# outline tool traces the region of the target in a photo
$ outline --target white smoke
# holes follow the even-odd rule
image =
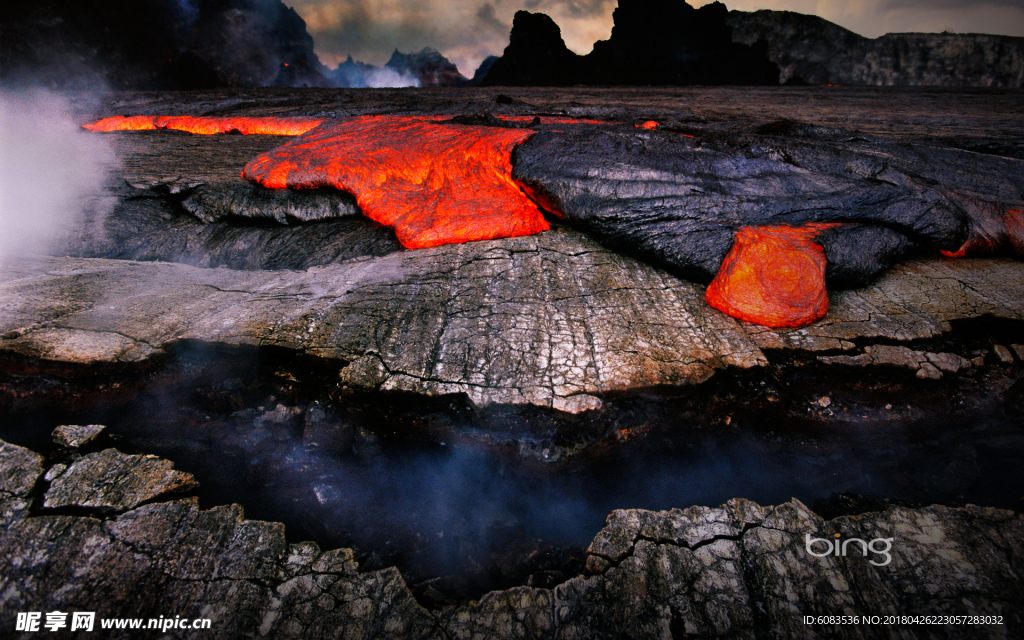
[[[369,70],[362,76],[354,79],[350,86],[356,88],[392,88],[419,87],[420,83],[418,79],[410,74],[406,73],[400,73],[388,67],[380,68],[373,68]]]
[[[19,254],[44,253],[52,249],[68,234],[81,229],[85,219],[98,219],[110,201],[103,196],[106,178],[116,159],[110,140],[83,130],[72,113],[72,105],[65,96],[42,90],[13,91],[0,89],[0,259]]]
[[[416,77],[408,73],[400,73],[390,68],[385,67],[371,71],[365,78],[367,87],[372,88],[389,88],[420,87],[420,82]]]

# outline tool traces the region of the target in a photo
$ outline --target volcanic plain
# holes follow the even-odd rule
[[[1024,261],[1024,109],[1019,91],[780,86],[776,88],[276,90],[112,93],[80,117],[83,124],[111,116],[310,117],[339,121],[365,116],[424,117],[463,127],[517,129],[510,174],[543,217],[528,232],[412,249],[355,194],[334,188],[267,189],[241,177],[247,163],[297,138],[156,130],[106,133],[119,158],[103,188],[111,205],[80,221],[50,254],[9,258],[0,268],[0,404],[8,414],[1,453],[33,482],[3,489],[9,529],[64,525],[76,541],[97,526],[117,563],[137,550],[174,589],[229,589],[250,612],[232,619],[239,632],[330,636],[328,621],[342,612],[376,635],[392,613],[406,625],[394,635],[456,635],[500,627],[506,610],[527,637],[596,637],[687,630],[718,637],[792,625],[795,613],[843,608],[871,614],[884,605],[863,595],[882,583],[897,603],[934,614],[999,586],[1007,595],[982,605],[1019,631],[1024,588],[979,552],[970,535],[1022,542],[1018,499],[1024,492]],[[815,287],[815,312],[791,321],[708,302],[741,228],[804,227],[821,272],[779,299],[805,310],[804,288]],[[93,504],[60,482],[93,483],[64,471],[95,455],[106,466],[130,462],[49,442],[57,425],[105,423],[109,447],[169,457],[199,480],[198,498],[155,503],[156,495],[197,491],[192,477],[124,505]],[[966,557],[978,586],[956,586],[961,565],[948,559],[926,580],[897,552],[897,577],[843,562],[823,568],[799,555],[804,529],[821,537],[844,528],[867,535],[868,529],[950,537],[943,544]],[[287,522],[237,575],[178,571],[185,559],[142,551],[145,518],[185,538],[198,512],[227,527],[256,527],[223,503],[245,504],[250,516]],[[474,494],[446,520],[436,514],[429,459],[502,495]],[[685,557],[657,591],[636,586],[655,575],[661,557]],[[659,513],[634,510],[724,503],[746,497],[778,508],[733,501],[720,508]],[[418,469],[383,493],[356,478],[399,475]],[[778,602],[767,585],[778,583],[818,585]],[[644,601],[635,620],[616,602],[615,588]],[[308,604],[339,585],[368,593]],[[583,550],[614,508],[605,530]]]

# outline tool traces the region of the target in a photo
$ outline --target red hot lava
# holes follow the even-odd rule
[[[824,250],[812,241],[820,232],[837,225],[826,223],[812,223],[801,227],[783,226],[746,227],[737,231],[734,243],[706,292],[706,300],[712,306],[736,318],[771,327],[794,327],[808,324],[824,316],[828,308],[828,298],[824,278],[826,262]]]
[[[324,122],[324,118],[300,117],[224,117],[162,116],[118,116],[100,120],[94,123],[83,125],[86,130],[101,132],[168,129],[184,131],[195,134],[208,134],[227,133],[236,131],[243,134],[253,134],[297,136],[308,132]]]
[[[269,188],[335,188],[354,194],[361,209],[369,218],[393,228],[401,244],[408,248],[422,248],[445,244],[534,234],[550,228],[537,206],[511,178],[511,151],[532,135],[532,131],[481,126],[441,124],[422,117],[366,116],[330,124],[257,157],[245,166],[243,177]]]

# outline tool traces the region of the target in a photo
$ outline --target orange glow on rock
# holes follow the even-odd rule
[[[313,188],[332,187],[354,194],[362,211],[373,220],[393,228],[401,244],[410,249],[446,244],[535,234],[550,227],[537,207],[511,178],[511,153],[514,147],[529,138],[533,131],[482,126],[439,124],[429,117],[366,116],[329,124],[255,158],[243,169],[243,177],[269,188]]]
[[[300,117],[227,117],[159,116],[118,116],[100,120],[83,126],[87,130],[101,132],[167,129],[184,131],[195,134],[209,134],[226,133],[235,131],[244,134],[283,135],[294,136],[301,135],[315,128],[324,122],[324,118]]]
[[[650,130],[658,128],[659,124],[657,121],[650,120],[652,121],[647,121],[639,125],[636,125],[637,127]]]
[[[969,256],[987,256],[1003,254],[1009,254],[1024,258],[1024,210],[1009,208],[1003,205],[955,194],[970,215],[970,232],[968,238],[957,251],[942,251],[943,255],[953,258]]]
[[[812,223],[800,227],[782,226],[745,227],[737,231],[734,243],[706,292],[706,300],[711,306],[739,319],[771,327],[794,327],[808,324],[824,316],[828,308],[828,297],[824,278],[826,262],[824,250],[812,240],[823,231],[837,225],[828,223]]]

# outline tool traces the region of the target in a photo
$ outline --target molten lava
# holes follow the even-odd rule
[[[550,228],[536,204],[527,197],[511,177],[511,151],[532,135],[533,131],[482,126],[438,124],[431,117],[365,116],[329,124],[257,157],[245,166],[243,177],[269,188],[313,188],[332,187],[354,194],[361,209],[369,218],[393,228],[403,246],[412,248],[534,234]]]
[[[801,227],[781,226],[745,227],[737,231],[734,243],[706,292],[706,300],[712,306],[736,318],[771,327],[792,327],[805,325],[824,316],[828,308],[828,298],[824,278],[826,262],[824,250],[812,241],[817,235],[836,224],[812,223]]]
[[[324,118],[302,117],[224,117],[162,116],[118,116],[100,120],[83,126],[86,130],[101,132],[168,129],[184,131],[195,134],[211,134],[235,132],[246,134],[281,135],[294,136],[302,135],[315,128],[324,122]]]
[[[650,120],[652,121],[647,121],[641,124],[636,125],[636,127],[650,130],[659,128],[659,123],[656,121]]]

